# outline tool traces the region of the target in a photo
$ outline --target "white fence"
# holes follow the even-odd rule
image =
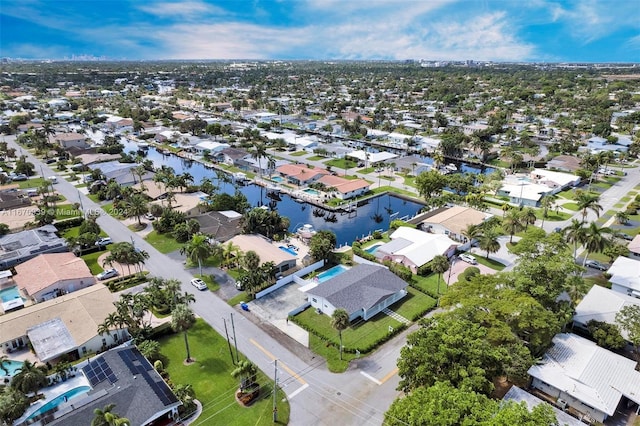
[[[324,260],[315,263],[297,271],[293,274],[287,276],[277,280],[275,284],[257,293],[256,294],[255,298],[258,299],[267,295],[273,292],[294,281],[299,284],[303,283],[303,285],[306,284],[306,281],[301,279],[300,277],[308,274],[324,266]]]

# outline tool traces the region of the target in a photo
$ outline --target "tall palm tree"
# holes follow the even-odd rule
[[[598,218],[603,208],[599,203],[599,196],[592,194],[588,192],[580,191],[576,191],[576,196],[575,200],[577,204],[578,208],[581,212],[582,216],[582,222],[585,223],[588,212],[590,210],[595,213]]]
[[[171,326],[174,331],[184,333],[184,337],[186,350],[187,353],[186,362],[192,362],[188,340],[187,332],[195,324],[195,316],[191,309],[185,304],[177,304],[171,314]]]
[[[126,426],[130,425],[130,421],[128,419],[121,417],[117,414],[111,411],[115,408],[115,404],[108,404],[102,409],[94,408],[94,418],[91,423],[91,426]]]
[[[548,216],[548,212],[549,210],[554,208],[557,204],[557,196],[553,194],[548,194],[544,196],[543,196],[540,201],[540,206],[543,210],[542,228],[544,226],[544,222],[545,220]]]
[[[202,275],[202,262],[212,254],[213,250],[212,244],[209,242],[209,238],[207,235],[200,233],[196,233],[191,238],[180,250],[180,254],[185,254],[190,261],[199,265],[199,271],[201,277]]]
[[[47,381],[45,367],[37,365],[26,360],[14,376],[11,382],[11,387],[19,390],[26,394],[33,392],[37,394],[38,391],[47,384]]]
[[[496,253],[500,248],[500,244],[498,239],[499,235],[497,231],[493,228],[485,230],[479,238],[479,246],[481,249],[486,251],[486,259],[489,259],[489,253]]]
[[[340,347],[340,360],[342,360],[343,346],[342,335],[342,331],[348,328],[350,323],[348,313],[345,309],[339,308],[333,311],[331,319],[331,326],[338,331],[339,335]]]
[[[573,243],[574,247],[573,254],[574,260],[577,260],[577,251],[578,245],[583,243],[586,230],[583,225],[583,223],[575,219],[572,219],[571,223],[562,230],[568,242]]]
[[[263,143],[257,143],[254,145],[254,149],[251,153],[251,157],[256,160],[257,160],[258,164],[259,171],[259,176],[262,177],[261,159],[266,157],[267,154],[266,147]]]
[[[509,233],[510,237],[510,243],[512,243],[512,239],[514,234],[522,230],[523,226],[521,219],[520,214],[518,210],[510,210],[505,216],[502,221],[502,225],[505,230]]]
[[[473,224],[469,224],[462,230],[461,234],[467,239],[470,244],[475,240],[482,234],[482,230],[480,226],[478,225]]]
[[[583,266],[585,266],[588,255],[592,253],[600,253],[611,244],[611,240],[606,236],[612,232],[611,228],[604,227],[600,228],[595,222],[591,222],[584,232],[583,243],[587,253],[584,255]]]
[[[222,254],[221,252],[223,262],[221,263],[225,266],[229,267],[233,257],[239,257],[240,252],[240,248],[236,245],[229,241],[222,247]]]
[[[449,261],[447,257],[443,255],[436,255],[431,262],[431,267],[432,271],[438,274],[437,289],[438,302],[439,304],[440,288],[440,283],[442,274],[449,269],[450,265]]]
[[[255,383],[256,377],[258,370],[257,366],[249,360],[240,360],[236,368],[231,372],[231,376],[237,379],[240,379],[240,390],[243,391],[248,388],[249,388]]]
[[[6,355],[1,355],[0,358],[0,369],[4,372],[6,376],[9,376],[10,372],[9,371],[5,366],[5,363],[8,363],[9,359],[10,358]]]
[[[529,225],[534,225],[537,219],[537,217],[533,208],[529,207],[524,209],[521,212],[522,223],[524,223],[525,228],[525,232],[527,230]]]
[[[128,217],[136,217],[139,225],[142,226],[141,217],[148,212],[148,203],[144,196],[140,194],[134,194],[133,196],[129,197],[125,205],[125,209]]]

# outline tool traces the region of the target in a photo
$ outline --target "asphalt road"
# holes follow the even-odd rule
[[[185,270],[183,264],[161,253],[113,217],[104,213],[96,220],[103,230],[116,242],[127,241],[148,252],[150,256],[145,265],[152,275],[180,280],[183,284],[182,290],[195,294],[196,300],[190,307],[219,333],[224,336],[223,318],[230,319],[230,315],[234,314],[238,349],[260,367],[267,375],[272,376],[274,369],[274,359],[278,359],[278,371],[279,383],[288,396],[291,408],[290,425],[379,425],[383,423],[384,413],[399,393],[396,389],[399,379],[396,373],[396,362],[404,342],[407,331],[399,335],[370,357],[354,361],[348,371],[342,374],[329,373],[322,358],[303,359],[289,348],[294,344],[286,335],[260,327],[245,316],[250,314],[233,308],[209,291],[198,292],[188,282],[194,277]],[[84,210],[101,208],[97,204],[78,191],[72,184],[61,178],[54,188],[70,202],[80,201]],[[46,178],[56,174],[45,164],[17,144],[14,136],[5,136],[5,140],[20,153],[24,154]],[[215,424],[215,409],[209,409],[205,404],[203,415],[194,424]]]

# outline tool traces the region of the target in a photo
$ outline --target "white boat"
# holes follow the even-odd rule
[[[309,224],[304,224],[302,227],[298,228],[297,233],[301,238],[305,239],[309,239],[317,232],[313,229],[313,225]]]
[[[149,143],[143,142],[137,142],[137,145],[139,149],[148,149],[149,147]]]
[[[446,171],[454,172],[458,171],[458,169],[456,165],[452,163],[449,163],[444,167]]]
[[[281,189],[280,188],[279,186],[275,185],[269,185],[265,188],[267,189],[267,193],[279,193]]]
[[[239,172],[237,172],[232,174],[233,178],[236,181],[241,181],[241,182],[249,180],[245,173]]]

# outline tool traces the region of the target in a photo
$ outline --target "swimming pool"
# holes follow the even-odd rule
[[[23,367],[23,362],[11,360],[7,360],[2,363],[4,368],[8,369],[8,376],[11,376],[15,375],[18,370]],[[7,372],[3,371],[5,370],[0,369],[0,377],[4,377],[7,376]]]
[[[63,393],[64,394],[59,395],[39,408],[29,415],[24,421],[27,421],[47,412],[68,401],[76,397],[86,393],[92,388],[88,386],[81,386],[72,389]]]
[[[0,299],[3,303],[8,302],[14,299],[17,299],[21,298],[17,286],[13,286],[0,291]]]
[[[279,246],[280,249],[294,256],[297,256],[297,252],[294,250],[288,247],[284,246]]]
[[[302,191],[305,192],[307,194],[315,196],[319,196],[320,194],[320,192],[314,189],[310,188],[307,188]]]
[[[342,265],[337,265],[321,273],[317,276],[319,284],[320,283],[322,283],[343,273],[349,269],[349,268],[346,267]]]
[[[377,244],[375,245],[374,245],[365,249],[365,251],[371,254],[374,254],[378,249],[381,245],[382,244]]]
[[[280,176],[273,176],[272,175],[271,180],[278,183],[281,183],[285,180]]]

